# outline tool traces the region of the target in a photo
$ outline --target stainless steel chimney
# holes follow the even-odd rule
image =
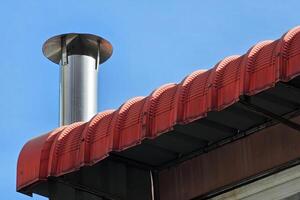
[[[60,65],[60,126],[70,124],[74,122],[90,120],[97,112],[97,93],[98,71],[99,65],[107,60],[112,55],[112,45],[106,40],[96,35],[86,34],[70,33],[56,36],[49,39],[43,44],[43,54],[50,60],[55,63]]]

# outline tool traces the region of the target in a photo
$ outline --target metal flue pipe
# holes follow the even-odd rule
[[[43,44],[43,52],[45,56],[53,62],[60,65],[60,126],[69,124],[80,121],[89,121],[97,112],[97,95],[98,71],[99,65],[107,60],[112,55],[112,45],[106,40],[96,35],[86,34],[71,33],[56,36],[49,39]]]

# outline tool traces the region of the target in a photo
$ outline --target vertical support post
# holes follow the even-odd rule
[[[158,171],[154,170],[150,170],[151,184],[152,196],[152,200],[158,200],[160,199],[159,190],[159,184]]]

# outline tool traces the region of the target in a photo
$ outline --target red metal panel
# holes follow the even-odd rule
[[[40,165],[40,177],[46,178],[48,175],[48,169],[50,156],[50,152],[53,144],[58,134],[59,136],[62,132],[66,127],[67,126],[64,126],[55,130],[49,134],[47,140],[44,142],[43,147],[41,151]]]
[[[188,87],[190,85],[191,81],[195,79],[196,77],[205,72],[207,71],[205,70],[197,70],[192,73],[184,78],[178,86],[176,94],[175,111],[178,114],[173,117],[175,118],[174,120],[178,122],[176,123],[185,123],[184,118],[184,113],[186,112],[185,108],[186,109],[183,105],[186,100],[187,97]]]
[[[51,133],[49,133],[33,139],[27,142],[24,146],[20,153],[18,161],[17,170],[17,188],[19,189],[31,183],[42,179],[46,177],[40,177],[40,166],[41,150],[43,147],[44,143],[47,139]]]
[[[177,88],[177,84],[167,84],[161,87],[156,90],[148,97],[147,101],[149,101],[147,105],[149,106],[148,109],[148,128],[147,137],[155,137],[164,132],[168,131],[172,128],[175,123],[175,119],[174,115],[176,115],[175,110],[175,97]]]
[[[51,132],[38,137],[31,140],[25,144],[19,156],[17,167],[17,189],[20,189],[21,187],[25,187],[34,182],[41,180],[45,180],[47,177],[47,172],[48,164],[50,153],[50,149],[56,135],[60,133],[66,127],[61,127]]]
[[[143,138],[142,134],[143,116],[143,110],[145,102],[146,101],[144,97],[137,97],[130,100],[129,100],[120,107],[118,111],[115,111],[119,114],[115,116],[116,119],[112,125],[113,128],[111,129],[114,136],[113,149],[119,151],[129,147],[136,144],[140,143],[141,139]]]
[[[202,117],[205,117],[207,113],[210,109],[208,107],[208,103],[210,106],[211,100],[209,96],[208,97],[209,80],[212,70],[209,70],[205,72],[198,71],[195,73],[193,73],[184,80],[181,84],[182,99],[180,100],[182,100],[178,106],[181,107],[179,110],[182,110],[181,117],[181,119],[180,119],[183,123],[187,123],[196,119],[198,119]]]
[[[50,153],[48,172],[48,176],[58,176],[64,173],[68,173],[79,168],[74,168],[79,166],[79,153],[81,141],[81,134],[82,134],[86,124],[81,122],[78,122],[70,125],[61,132],[61,134],[58,134],[52,146]]]
[[[215,110],[221,110],[235,102],[239,99],[240,73],[240,63],[243,57],[235,55],[237,56],[231,56],[224,59],[217,64],[214,69],[214,75],[212,85],[210,88],[212,99],[212,109]]]
[[[95,162],[99,161],[109,155],[107,154],[112,150],[113,140],[113,133],[110,132],[113,117],[116,113],[115,111],[104,116],[99,121],[95,128],[95,132],[91,135],[89,154],[90,155],[89,162],[95,163]]]
[[[261,45],[262,46],[258,45],[259,46],[257,50],[253,55],[249,56],[247,64],[247,73],[249,77],[249,89],[248,93],[250,94],[254,94],[260,92],[258,91],[264,90],[272,86],[276,83],[276,73],[277,69],[276,68],[274,56],[276,56],[276,52],[275,52],[277,44],[278,44],[278,40],[276,41],[267,41],[260,43]]]
[[[288,80],[293,77],[297,75],[299,75],[300,71],[300,66],[299,68],[300,62],[300,27],[295,27],[289,31],[281,38],[282,42],[281,56],[282,60],[282,72],[285,79],[286,80]]]
[[[80,166],[92,164],[108,156],[108,152],[110,152],[112,148],[113,134],[109,134],[109,127],[111,126],[111,122],[114,114],[114,110],[109,110],[99,113],[94,117],[91,120],[86,126],[85,130],[83,132],[83,138],[84,142],[81,143],[80,158]]]
[[[260,80],[257,79],[256,76],[260,69],[266,65],[268,65],[271,60],[272,60],[271,53],[265,55],[264,56],[262,52],[264,48],[268,47],[268,45],[272,44],[272,41],[269,40],[260,42],[252,47],[247,53],[241,65],[243,78],[243,87],[241,92],[239,93],[244,94],[252,95],[261,91],[265,88],[266,82],[273,82],[268,80],[271,75],[269,74],[264,74],[264,77]],[[259,88],[255,89],[256,85]],[[273,45],[270,46],[273,47]],[[263,57],[266,56],[268,57]]]

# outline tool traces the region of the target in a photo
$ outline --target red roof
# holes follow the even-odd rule
[[[136,97],[124,103],[119,109],[105,111],[98,114],[86,123],[80,122],[59,128],[37,138],[30,140],[23,148],[19,156],[17,171],[17,189],[21,190],[27,186],[42,180],[46,180],[50,176],[59,176],[78,169],[83,166],[91,165],[104,159],[112,151],[121,151],[139,144],[145,138],[154,138],[171,130],[177,124],[187,124],[197,119],[205,117],[209,111],[219,111],[238,101],[241,95],[253,95],[272,87],[279,81],[287,81],[300,74],[300,26],[289,31],[276,41],[264,41],[255,45],[245,54],[241,56],[230,56],[221,61],[213,68],[207,71],[198,70],[189,75],[179,84],[172,83],[164,85],[154,91],[148,97]]]

